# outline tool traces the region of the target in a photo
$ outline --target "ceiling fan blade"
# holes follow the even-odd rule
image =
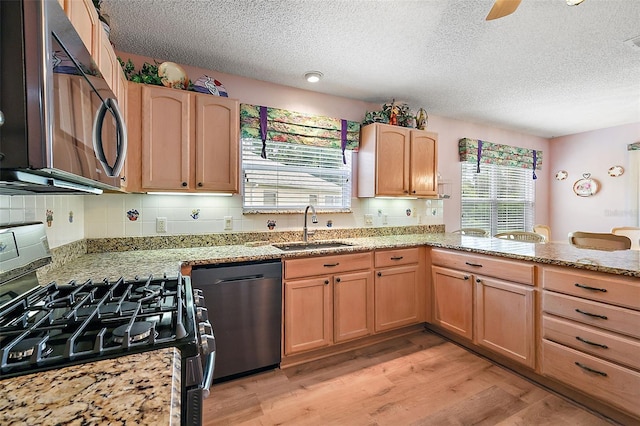
[[[514,12],[518,7],[522,0],[496,0],[492,8],[486,18],[486,20],[491,20],[504,17]]]

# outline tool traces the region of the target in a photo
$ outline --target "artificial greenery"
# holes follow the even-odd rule
[[[383,104],[381,111],[366,111],[364,120],[362,121],[362,125],[370,124],[375,122],[387,124],[391,122],[392,114],[395,111],[396,125],[404,127],[415,127],[415,115],[410,111],[409,106],[405,103],[399,103],[394,101],[392,102]]]
[[[119,62],[127,79],[127,80],[139,83],[163,86],[162,80],[158,74],[158,66],[160,63],[154,60],[154,64],[152,64],[145,62],[140,70],[136,72],[134,63],[130,58],[125,63],[119,56],[118,58]],[[188,79],[188,86],[185,90],[193,90],[193,83]]]

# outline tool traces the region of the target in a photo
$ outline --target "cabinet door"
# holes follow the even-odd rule
[[[375,279],[375,331],[378,332],[419,322],[418,265],[378,269]]]
[[[239,105],[237,100],[208,95],[195,95],[196,115],[196,184],[195,189],[200,190],[217,191],[237,193],[238,189],[239,125]]]
[[[533,308],[534,292],[533,288],[484,277],[476,277],[476,335],[478,344],[512,359],[530,368],[535,368],[534,349],[534,313]]]
[[[118,73],[122,73],[121,68],[107,34],[101,26],[98,26],[98,39],[100,46],[100,51],[98,65],[104,79],[108,84],[114,95],[118,96],[119,82],[119,77]]]
[[[441,267],[432,266],[432,276],[433,318],[434,323],[450,331],[472,340],[473,334],[473,285],[470,274]]]
[[[148,86],[144,85],[142,91],[141,163],[142,171],[142,189],[187,190],[189,185],[191,148],[190,144],[193,120],[191,118],[190,97],[187,91]]]
[[[373,330],[373,277],[372,272],[368,271],[360,272],[339,274],[334,277],[334,340],[336,343],[371,334]]]
[[[417,131],[411,131],[410,148],[410,191],[411,195],[424,196],[437,196],[437,141],[435,135],[430,133]]]
[[[285,282],[284,318],[284,350],[287,355],[327,346],[332,343],[332,333],[333,329],[332,318],[333,308],[330,275],[308,279],[289,281]]]
[[[78,33],[85,46],[94,59],[99,59],[100,43],[99,37],[100,31],[104,31],[100,22],[92,0],[66,0],[64,7],[65,12],[71,22]]]
[[[376,195],[384,195],[388,196],[401,195],[408,195],[409,177],[408,163],[410,132],[409,129],[395,126],[381,126],[378,127],[376,151],[375,157],[376,165]]]

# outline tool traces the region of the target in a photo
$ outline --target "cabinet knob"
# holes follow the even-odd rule
[[[329,283],[329,280],[325,280],[324,283],[326,285],[330,284]]]
[[[469,280],[470,277],[468,275],[464,275],[466,276],[463,276],[464,281],[465,280]]]
[[[126,176],[122,176],[121,179],[121,181],[126,182]]]
[[[197,186],[200,187],[204,186],[203,185],[203,183],[202,182],[198,182]]]
[[[186,187],[188,185],[187,182],[182,182],[181,186],[182,184],[182,187]]]
[[[383,276],[382,275],[382,272],[378,272],[377,275],[379,277]]]
[[[416,192],[416,190],[414,190],[411,192],[415,194]]]
[[[338,278],[336,278],[336,282],[339,282],[337,283],[341,282],[341,280],[338,276]]]
[[[476,278],[476,280],[474,280],[478,283],[481,283],[481,279],[480,278]]]

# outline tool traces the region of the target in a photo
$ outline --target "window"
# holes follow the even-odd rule
[[[351,201],[351,151],[345,151],[346,164],[343,164],[342,150],[329,148],[271,141],[267,141],[266,148],[267,159],[261,158],[262,140],[253,138],[242,138],[243,208],[251,210],[301,210],[311,203],[318,209],[349,210]]]
[[[532,171],[528,169],[490,164],[481,164],[481,173],[476,173],[477,167],[475,163],[469,162],[462,162],[462,179],[461,188],[462,192],[461,207],[462,215],[460,228],[479,228],[489,231],[491,236],[501,232],[512,231],[531,231],[534,223],[535,199],[535,186],[532,177]]]

